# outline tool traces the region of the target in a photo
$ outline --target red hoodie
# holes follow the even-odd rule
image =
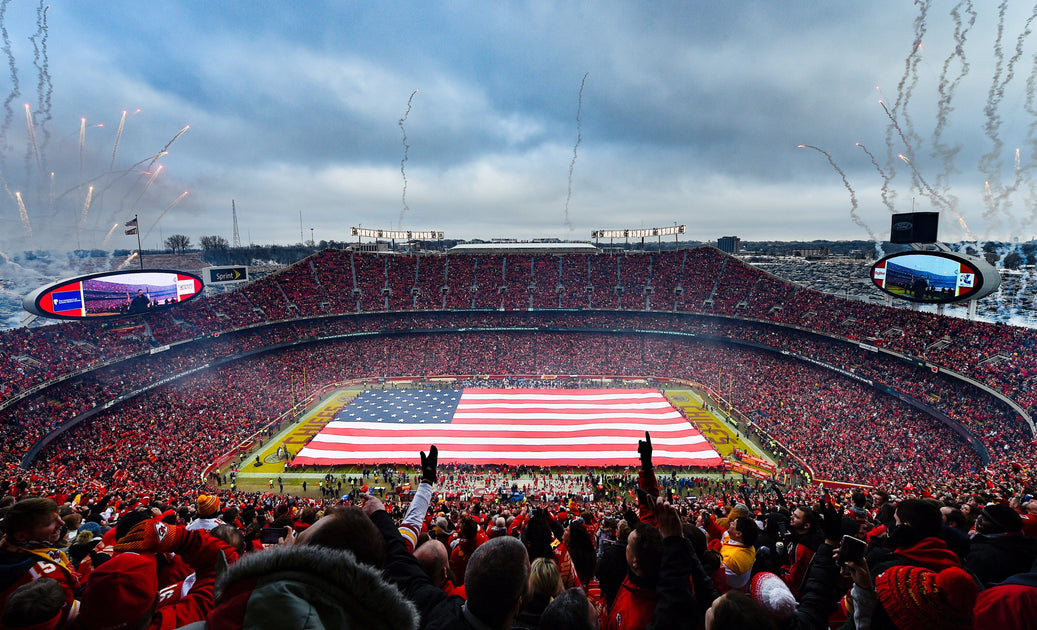
[[[926,568],[936,572],[952,567],[960,568],[961,564],[958,558],[947,546],[943,540],[935,537],[927,537],[912,546],[896,549],[893,555],[908,559],[912,565]]]

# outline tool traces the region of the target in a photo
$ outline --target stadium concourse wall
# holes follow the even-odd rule
[[[22,466],[27,467],[44,447],[68,430],[95,415],[158,387],[204,370],[263,354],[308,344],[338,342],[382,336],[434,334],[462,334],[466,332],[587,333],[630,334],[661,336],[676,339],[692,339],[706,343],[732,344],[778,354],[834,372],[875,388],[885,394],[894,396],[934,417],[967,440],[986,465],[990,460],[988,450],[962,425],[942,412],[913,397],[825,362],[762,343],[713,335],[665,330],[637,328],[492,326],[472,327],[378,330],[321,335],[266,346],[222,357],[162,378],[130,391],[78,415],[58,427],[33,444],[22,459]],[[217,334],[186,341],[107,363],[104,367],[150,355],[158,360],[171,348],[190,349],[192,345],[206,343],[221,335]],[[678,313],[666,315],[678,318],[701,318],[722,320],[772,328],[793,330],[790,326],[749,319]],[[632,313],[628,311],[576,311],[579,315],[594,316],[613,314],[628,317],[642,315],[650,316],[656,313]],[[826,337],[842,343],[858,345],[852,341],[797,327],[798,332]],[[246,327],[237,332],[287,324],[291,326],[299,324],[300,320]],[[336,320],[356,317],[349,315],[337,315],[309,319],[314,320]],[[407,313],[408,319],[420,315],[433,319],[442,313]],[[67,375],[51,383],[48,387],[83,374],[78,370],[75,376]],[[994,390],[984,390],[1006,402],[1012,403]],[[978,384],[970,379],[959,379],[973,387]],[[788,449],[782,448],[797,461],[803,461]],[[916,366],[916,361],[899,355],[902,359]],[[665,379],[670,375],[659,374],[651,378]],[[945,374],[952,377],[961,377],[945,370]],[[890,355],[899,356],[887,350],[877,349]],[[103,368],[97,365],[87,372]],[[390,320],[393,314],[384,314]],[[630,375],[642,378],[647,375]],[[487,311],[477,311],[485,316]]]

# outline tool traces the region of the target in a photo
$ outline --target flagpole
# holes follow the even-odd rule
[[[134,219],[136,230],[136,234],[138,238],[138,255],[140,266],[140,268],[143,272],[143,260],[141,242],[139,224],[138,216],[136,213]]]

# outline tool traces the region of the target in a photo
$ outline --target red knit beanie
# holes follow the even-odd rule
[[[893,622],[902,630],[923,630],[931,628],[940,628],[944,630],[971,630],[973,626],[973,610],[978,594],[978,587],[975,581],[968,573],[957,567],[951,567],[937,573],[924,568],[911,566],[896,566],[887,570],[877,577],[875,582],[878,598]]]
[[[91,572],[83,595],[78,620],[79,627],[94,630],[118,630],[130,627],[139,622],[154,605],[158,594],[158,584],[156,562],[154,554],[118,553]]]

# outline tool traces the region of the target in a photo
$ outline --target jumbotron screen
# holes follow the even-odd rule
[[[184,272],[165,270],[110,272],[80,276],[42,287],[34,291],[23,299],[23,308],[29,312],[42,317],[68,319],[117,317],[142,314],[175,306],[198,295],[204,286],[201,278]]]
[[[926,251],[922,252],[901,252],[884,257],[873,265],[871,272],[872,280],[879,289],[897,298],[923,303],[952,303],[982,298],[994,291],[1000,284],[1000,276],[995,268],[982,259],[945,252]]]

